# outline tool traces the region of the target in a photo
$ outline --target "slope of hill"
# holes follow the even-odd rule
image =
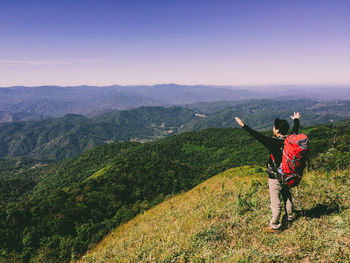
[[[11,199],[17,198],[24,199],[35,196],[48,196],[53,190],[64,188],[84,181],[95,174],[101,174],[100,170],[104,170],[102,174],[109,174],[115,170],[119,173],[133,174],[133,176],[140,176],[144,174],[168,176],[175,180],[175,173],[181,174],[176,183],[180,189],[197,183],[204,178],[231,167],[249,163],[260,163],[264,160],[263,147],[255,143],[256,142],[240,129],[210,129],[197,132],[189,132],[163,139],[159,141],[150,143],[125,142],[116,144],[102,145],[84,153],[75,159],[69,159],[26,171],[26,176],[37,180],[34,188],[29,188],[19,196],[12,196]],[[141,181],[147,183],[145,178],[141,178],[137,183],[141,185]],[[170,181],[171,187],[176,185]],[[186,166],[187,174],[183,171]],[[181,182],[182,178],[186,182]],[[157,166],[159,170],[155,170]]]
[[[20,202],[0,205],[0,262],[25,262],[42,258],[46,261],[66,262],[70,259],[78,257],[93,244],[98,242],[114,228],[132,218],[142,211],[148,209],[164,200],[165,196],[172,195],[191,189],[208,178],[229,168],[249,164],[262,164],[268,155],[261,145],[251,138],[241,129],[209,129],[198,132],[188,132],[151,143],[123,143],[101,146],[74,159],[34,169],[38,184],[31,190],[32,194]],[[333,126],[321,125],[304,129],[311,139],[311,150],[312,167],[328,170],[341,169],[349,165],[350,157],[349,147],[350,129],[347,125]]]
[[[36,195],[48,195],[52,190],[68,186],[74,183],[79,183],[106,166],[111,163],[132,160],[139,163],[145,154],[154,156],[163,155],[159,157],[159,162],[168,162],[172,159],[187,165],[196,171],[211,175],[231,167],[250,163],[261,163],[264,158],[264,151],[262,146],[240,129],[210,129],[197,132],[188,132],[155,142],[142,144],[134,142],[129,142],[107,145],[102,145],[84,153],[75,159],[68,159],[45,166],[34,166],[38,163],[45,164],[45,162],[32,161],[35,169],[27,169],[22,172],[23,176],[15,173],[12,177],[5,176],[1,177],[5,185],[15,177],[24,180],[30,180],[33,187],[28,187],[26,191],[22,190],[20,195],[13,193],[1,201],[21,199]],[[348,124],[322,125],[303,129],[312,139],[313,148],[310,155],[312,159],[331,148],[339,149],[327,157],[342,154],[346,158],[347,144],[350,144],[350,139],[348,135]],[[340,162],[331,164],[335,167],[344,167],[344,163]],[[152,163],[155,158],[147,157]],[[204,166],[207,170],[203,171]]]
[[[74,160],[65,160],[66,165],[49,166],[38,168],[41,172],[36,176],[41,178],[38,184],[34,189],[35,194],[21,202],[4,205],[0,205],[0,254],[5,262],[10,262],[16,258],[25,262],[38,256],[65,262],[72,257],[76,257],[86,250],[90,243],[96,243],[112,229],[135,216],[143,209],[148,208],[162,201],[166,195],[178,193],[189,189],[211,176],[230,167],[241,164],[262,162],[264,158],[261,146],[255,144],[254,140],[245,135],[241,129],[212,129],[194,133],[186,133],[168,138],[154,143],[127,145],[124,150],[112,150],[131,143],[122,143],[114,145],[104,145]],[[108,151],[118,153],[114,156],[103,153]],[[242,147],[236,148],[239,143],[243,143]]]
[[[295,220],[293,226],[279,234],[271,234],[263,231],[270,219],[268,185],[265,173],[260,167],[242,167],[229,170],[211,178],[190,191],[169,199],[122,225],[110,234],[98,245],[90,250],[79,262],[92,262],[96,263],[103,262],[348,262],[350,258],[350,230],[348,226],[350,219],[350,182],[348,178],[350,170],[336,171],[329,173],[314,171],[305,175],[303,180],[297,189],[292,189],[295,200]]]
[[[213,127],[220,128],[232,127],[235,123],[234,117],[238,115],[248,124],[258,130],[271,129],[275,117],[287,118],[291,121],[290,116],[293,111],[300,111],[302,115],[302,126],[308,126],[323,123],[333,122],[340,119],[350,117],[350,101],[334,102],[319,102],[307,100],[287,100],[282,103],[272,100],[248,100],[250,101],[232,102],[204,103],[187,106],[190,108],[174,107],[143,107],[130,110],[109,112],[101,115],[89,118],[78,115],[70,114],[58,119],[50,119],[34,122],[24,122],[5,124],[0,125],[0,158],[20,156],[44,160],[60,160],[77,156],[83,152],[99,145],[113,142],[134,140],[142,142],[156,140],[170,135]]]

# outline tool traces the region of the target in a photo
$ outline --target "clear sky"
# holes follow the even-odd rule
[[[162,0],[49,0],[0,0],[0,86],[25,85],[103,85],[120,84],[125,85],[167,83],[192,84],[240,85],[281,84],[350,84],[350,0],[344,0]]]

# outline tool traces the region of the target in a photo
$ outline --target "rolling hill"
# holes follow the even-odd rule
[[[134,109],[121,111],[113,111],[89,118],[79,115],[69,114],[61,118],[22,122],[9,123],[0,125],[0,158],[11,157],[24,157],[43,160],[60,160],[74,157],[98,145],[123,141],[137,141],[142,142],[151,141],[188,131],[195,131],[208,128],[228,128],[234,125],[234,117],[238,115],[250,125],[259,130],[271,129],[275,117],[289,119],[293,111],[298,111],[302,113],[302,125],[307,126],[323,123],[328,123],[350,117],[350,101],[331,101],[323,102],[308,100],[286,100],[281,103],[275,100],[247,100],[249,101],[202,103],[182,107],[142,107]]]

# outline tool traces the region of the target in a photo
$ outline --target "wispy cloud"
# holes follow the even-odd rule
[[[106,60],[101,59],[85,58],[81,59],[79,59],[78,62],[85,63],[99,63],[104,61]]]
[[[101,59],[85,58],[81,58],[83,59],[65,60],[59,60],[61,61],[53,60],[21,60],[9,59],[1,60],[0,58],[0,65],[18,65],[47,66],[60,65],[77,64],[84,63],[82,64],[99,63],[105,61]]]
[[[59,63],[51,61],[37,60],[0,60],[0,64],[3,65],[55,65]]]

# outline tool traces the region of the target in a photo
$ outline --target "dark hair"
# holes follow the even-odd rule
[[[285,135],[288,133],[289,127],[289,123],[285,120],[281,120],[278,118],[276,118],[274,123],[275,129],[278,129],[280,134]]]

